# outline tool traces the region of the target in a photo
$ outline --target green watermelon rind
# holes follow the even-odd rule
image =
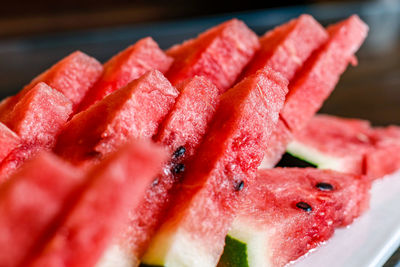
[[[296,141],[291,141],[286,148],[286,152],[292,156],[311,164],[315,165],[319,169],[329,169],[339,171],[344,171],[347,169],[344,167],[346,162],[342,158],[329,155],[322,152],[312,147],[300,142]]]
[[[227,235],[225,241],[225,245],[223,254],[221,257],[220,261],[222,266],[220,267],[249,267],[248,260],[247,244],[229,235]]]
[[[269,266],[268,247],[269,247],[268,242],[267,229],[261,229],[256,227],[249,221],[244,221],[237,218],[233,223],[229,232],[226,238],[226,242],[223,254],[218,265],[220,267],[248,267]]]

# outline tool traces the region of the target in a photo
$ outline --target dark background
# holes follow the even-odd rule
[[[24,1],[2,1],[0,8],[0,36],[8,36],[29,35],[46,32],[52,32],[69,31],[79,29],[86,29],[96,27],[105,27],[123,25],[141,22],[147,22],[162,21],[213,15],[214,14],[237,12],[298,5],[323,3],[328,1],[307,0],[301,1],[270,1],[266,0],[262,1],[226,1],[196,0],[192,1],[184,0],[116,0],[112,1],[102,0],[55,0],[50,1],[46,0],[38,1],[22,0]],[[347,2],[335,0],[329,2]]]

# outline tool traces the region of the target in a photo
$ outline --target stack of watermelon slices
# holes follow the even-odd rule
[[[103,65],[81,52],[73,53],[36,78],[19,93],[0,102],[0,140],[3,144],[0,154],[0,170],[3,178],[10,177],[0,188],[0,261],[6,266],[135,266],[140,264],[172,266],[281,266],[296,259],[329,238],[336,227],[348,225],[368,207],[370,180],[398,169],[397,157],[390,161],[384,159],[387,154],[398,155],[400,132],[398,127],[372,128],[364,121],[348,121],[330,117],[313,116],[333,89],[349,63],[356,63],[354,55],[366,37],[367,27],[356,15],[325,29],[309,15],[302,16],[274,29],[259,38],[241,21],[234,19],[210,29],[195,38],[174,46],[164,53],[151,38],[144,38],[115,56]],[[340,172],[296,168],[257,170],[264,157],[263,166],[272,168],[288,147],[289,152],[324,167],[341,166]],[[131,139],[150,139],[167,149],[169,159],[155,146]],[[318,163],[321,154],[330,160],[326,166]],[[42,150],[53,151],[58,157]]]

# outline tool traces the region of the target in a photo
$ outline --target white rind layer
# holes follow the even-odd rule
[[[216,263],[214,258],[204,245],[198,240],[191,238],[190,234],[182,230],[180,231],[160,231],[153,239],[142,260],[143,263],[149,265],[156,265],[168,267],[214,267]]]
[[[302,143],[295,141],[290,142],[287,147],[287,152],[292,155],[298,158],[313,164],[317,166],[320,169],[329,169],[339,171],[345,171],[346,161],[345,159],[339,157],[335,157],[325,154],[314,148],[306,145]]]
[[[106,251],[100,260],[96,265],[96,267],[133,267],[138,265],[135,258],[130,254],[126,251],[122,249],[119,245],[111,245]]]
[[[246,244],[247,246],[248,259],[248,263],[249,267],[268,267],[272,266],[270,261],[271,257],[269,246],[268,238],[270,231],[273,231],[273,229],[259,229],[253,226],[251,222],[243,218],[237,217],[233,223],[231,229],[228,233],[229,236]]]

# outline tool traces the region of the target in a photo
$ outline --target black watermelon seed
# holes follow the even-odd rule
[[[244,185],[244,181],[242,180],[238,182],[235,186],[235,190],[237,191],[241,191],[243,189]]]
[[[180,157],[184,155],[186,151],[186,148],[183,146],[181,146],[177,148],[173,154],[173,158],[175,159]]]
[[[178,174],[184,172],[185,168],[185,165],[183,163],[179,163],[177,164],[172,167],[172,171],[174,174]]]
[[[312,207],[308,204],[304,202],[301,201],[301,202],[296,203],[296,207],[301,209],[307,212],[311,212],[312,211]]]
[[[316,186],[319,190],[324,191],[331,191],[335,188],[332,187],[334,186],[329,183],[321,182],[320,182],[316,184]]]

